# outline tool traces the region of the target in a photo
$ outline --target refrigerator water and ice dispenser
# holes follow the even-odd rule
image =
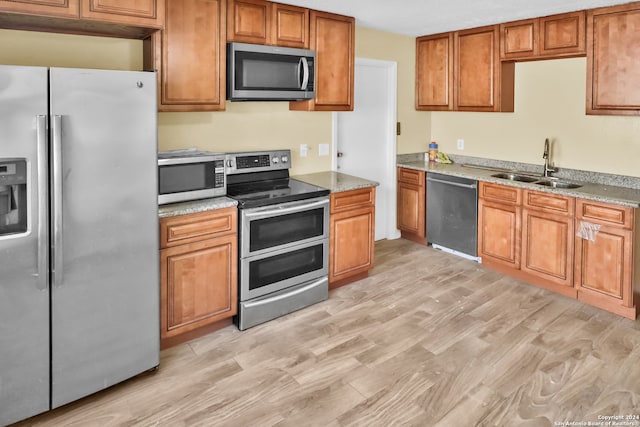
[[[26,159],[0,159],[0,236],[19,233],[23,233],[27,231],[27,188]]]

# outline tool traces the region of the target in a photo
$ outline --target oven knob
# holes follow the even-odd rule
[[[288,160],[288,156],[282,156],[281,159],[282,163],[287,163],[289,159]]]
[[[273,157],[272,160],[273,163],[275,164],[279,163],[279,161],[278,157]]]
[[[233,167],[233,161],[231,160],[227,160],[226,165],[228,167]]]

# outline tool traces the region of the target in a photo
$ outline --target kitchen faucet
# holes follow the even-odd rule
[[[557,168],[553,166],[553,164],[550,160],[550,147],[549,140],[547,137],[545,140],[544,146],[543,159],[545,160],[543,170],[543,177],[550,177],[552,172],[557,172]]]

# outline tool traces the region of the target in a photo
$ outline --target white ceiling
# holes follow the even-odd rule
[[[356,17],[356,25],[411,36],[425,35],[523,19],[617,4],[629,3],[629,0],[398,0],[394,1],[388,0],[281,0],[284,3]]]

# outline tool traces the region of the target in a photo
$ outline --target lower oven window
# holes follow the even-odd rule
[[[317,270],[323,269],[323,244],[316,245],[253,261],[250,262],[249,269],[249,289],[252,290]]]
[[[320,208],[310,210],[251,221],[250,226],[250,251],[253,252],[272,247],[275,247],[286,244],[316,237],[322,237],[324,233],[324,208]]]

